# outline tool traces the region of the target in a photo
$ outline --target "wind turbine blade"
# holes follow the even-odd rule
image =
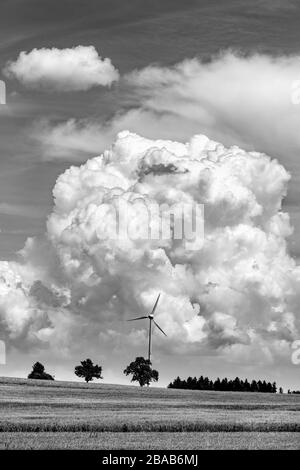
[[[162,329],[155,321],[154,319],[153,321],[154,323],[159,330],[166,336],[168,336],[166,334]]]
[[[147,316],[141,316],[143,317],[139,317],[127,320],[128,321],[133,321],[141,319],[145,319],[149,317]]]
[[[156,301],[151,313],[151,315],[153,315],[157,307],[158,302],[161,294],[159,294]]]

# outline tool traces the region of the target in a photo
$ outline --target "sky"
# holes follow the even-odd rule
[[[6,365],[0,365],[0,374],[26,376],[34,360],[41,360],[57,378],[72,379],[75,362],[89,355],[103,365],[105,382],[128,383],[121,371],[133,357],[146,352],[146,330],[124,322],[131,314],[146,313],[161,286],[161,323],[171,332],[169,341],[155,333],[153,361],[161,373],[160,385],[165,385],[177,375],[239,376],[275,380],[284,387],[299,388],[299,367],[291,363],[291,342],[299,337],[299,324],[300,192],[299,139],[300,107],[291,102],[291,84],[300,78],[300,6],[296,0],[230,0],[223,2],[212,0],[133,0],[126,2],[119,0],[2,0],[0,8],[0,77],[7,85],[7,105],[0,105],[0,256],[3,282],[0,301],[1,334],[7,349]],[[134,183],[134,192],[142,192],[131,173],[122,169],[122,159],[131,154],[140,161],[139,148],[150,149],[158,138],[176,142],[169,151],[181,154],[180,143],[187,143],[197,134],[203,134],[227,148],[237,146],[244,150],[255,189],[232,165],[219,162],[206,184],[225,193],[223,210],[230,206],[228,221],[222,221],[216,196],[205,199],[220,221],[208,219],[207,228],[220,250],[220,264],[213,259],[210,251],[192,261],[169,253],[167,261],[151,247],[147,247],[162,268],[159,286],[148,272],[144,254],[139,260],[123,257],[116,263],[116,247],[99,247],[85,234],[90,222],[86,217],[93,197],[98,201],[99,186],[110,181],[105,167],[92,173],[97,161],[88,168],[84,164],[116,143],[111,155],[114,178],[122,174],[122,184]],[[230,252],[226,253],[226,230],[240,223],[248,229],[241,237],[250,238],[254,226],[261,231],[252,248],[257,255],[248,254],[241,265],[236,261],[242,253],[240,237]],[[184,191],[185,197],[191,197],[192,180],[186,187],[171,174],[169,179],[151,181],[141,190],[158,199],[156,184]],[[260,279],[251,276],[245,259],[262,265]],[[62,230],[67,220],[82,229],[65,239]],[[117,134],[125,129],[150,141],[128,136],[118,144]],[[255,160],[248,152],[259,152],[265,173],[261,176]],[[208,299],[205,285],[221,285]],[[219,177],[228,182],[228,192],[217,184]],[[277,242],[262,241],[272,230]],[[228,195],[244,203],[245,211]],[[185,336],[181,341],[180,328],[184,322]],[[176,286],[171,281],[180,268]],[[278,161],[270,164],[263,153]],[[238,298],[231,292],[241,290]],[[184,151],[192,156],[189,146]],[[109,252],[114,260],[107,261]],[[81,240],[74,246],[76,236]]]

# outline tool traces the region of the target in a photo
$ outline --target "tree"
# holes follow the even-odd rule
[[[231,390],[236,391],[240,391],[241,389],[241,382],[239,378],[240,377],[236,377],[233,382],[233,389]]]
[[[194,380],[192,377],[188,377],[187,382],[187,388],[190,389],[194,389],[195,385]]]
[[[256,380],[252,380],[251,385],[251,392],[258,392],[259,390],[258,391],[258,386]]]
[[[45,372],[45,370],[44,365],[39,362],[37,362],[33,365],[31,373],[28,375],[28,379],[50,380],[54,380],[54,377],[49,374]]]
[[[104,379],[101,375],[102,371],[102,367],[97,365],[94,365],[91,359],[87,359],[83,361],[82,360],[81,365],[76,366],[75,369],[74,373],[79,377],[83,377],[87,383],[93,380],[93,378],[100,379]]]
[[[244,384],[244,387],[245,391],[249,392],[251,390],[250,386],[251,387],[249,382],[248,381],[246,377]]]
[[[225,378],[223,380],[222,378],[221,385],[221,390],[223,391],[227,391],[228,387],[228,380],[229,379]]]
[[[177,378],[173,380],[174,381],[170,383],[167,387],[168,388],[177,388],[177,389],[182,387],[182,382],[179,376]]]
[[[186,380],[182,380],[181,384],[181,388],[183,389],[187,389],[187,381]]]
[[[201,374],[201,376],[197,381],[197,389],[199,390],[203,390],[204,388],[204,378]]]
[[[136,381],[139,382],[140,386],[149,385],[151,381],[157,382],[159,376],[158,371],[151,368],[152,364],[149,360],[142,357],[136,357],[135,361],[131,362],[124,371],[125,376],[132,375],[132,382]]]
[[[210,378],[206,377],[205,377],[203,381],[203,389],[206,390],[212,390],[213,388],[213,382],[208,379]]]
[[[221,389],[221,382],[219,376],[214,383],[214,388],[212,388],[216,391],[220,391]]]

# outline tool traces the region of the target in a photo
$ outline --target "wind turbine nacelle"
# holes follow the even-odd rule
[[[153,319],[154,317],[151,313],[148,317],[149,319]]]

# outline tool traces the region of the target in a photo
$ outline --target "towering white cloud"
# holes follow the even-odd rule
[[[299,98],[300,62],[300,55],[273,56],[258,54],[243,56],[229,51],[211,58],[209,62],[196,59],[189,59],[170,67],[151,66],[133,72],[121,78],[120,87],[124,92],[124,104],[122,100],[122,93],[117,94],[120,110],[109,122],[71,119],[65,122],[58,123],[44,122],[36,126],[33,133],[35,139],[41,143],[40,155],[45,159],[65,159],[75,161],[82,161],[110,146],[118,132],[127,129],[152,139],[172,139],[183,142],[199,131],[227,145],[238,145],[247,150],[257,150],[277,158],[292,175],[286,202],[291,204],[289,209],[297,234],[300,229],[300,216],[295,207],[300,198],[300,168],[299,163],[300,141],[299,137],[300,119],[300,106],[292,98]],[[300,249],[299,237],[294,236],[292,244],[294,256],[299,256]],[[132,107],[128,110],[129,102]]]
[[[109,58],[101,58],[94,46],[77,46],[77,47],[61,49],[51,48],[34,49],[30,52],[22,51],[16,61],[9,62],[5,67],[4,72],[7,77],[14,77],[26,86],[33,88],[41,88],[49,91],[53,90],[62,92],[87,90],[96,86],[109,86],[119,78],[119,74]]]
[[[23,264],[1,263],[0,287],[1,291],[0,309],[1,321],[14,345],[22,348],[26,344],[55,344],[56,350],[71,351],[81,340],[96,344],[107,341],[110,347],[129,338],[123,334],[124,325],[119,321],[135,314],[148,312],[158,292],[163,293],[156,318],[168,334],[168,340],[162,339],[159,347],[178,353],[215,352],[233,357],[238,354],[246,360],[259,352],[261,361],[270,361],[279,356],[286,356],[290,344],[299,334],[299,292],[300,270],[287,252],[286,239],[291,233],[288,213],[281,212],[281,202],[286,192],[289,175],[277,161],[257,152],[246,152],[236,146],[228,148],[201,135],[196,135],[186,144],[173,141],[149,140],[128,132],[122,132],[110,150],[78,167],[72,167],[58,178],[54,191],[54,209],[48,220],[45,240],[28,240],[22,253]],[[140,205],[136,204],[137,199],[148,204],[155,202],[171,205],[184,201],[190,204],[203,203],[205,207],[205,238],[203,248],[195,250],[186,249],[185,240],[119,239],[113,236],[115,210],[120,200],[129,211],[135,232],[141,229]],[[145,334],[141,325],[139,339],[143,340]]]

